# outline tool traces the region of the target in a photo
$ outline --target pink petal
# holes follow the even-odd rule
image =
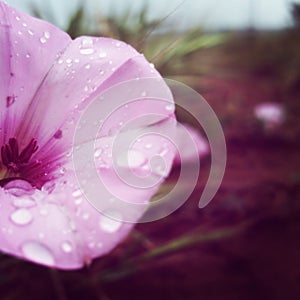
[[[25,123],[19,134],[25,139],[29,139],[33,136],[39,140],[39,144],[41,148],[51,139],[57,130],[62,130],[62,134],[65,144],[67,138],[72,139],[74,129],[80,113],[95,97],[114,84],[137,78],[147,77],[160,78],[160,76],[150,65],[143,56],[136,52],[133,48],[126,44],[118,41],[106,38],[81,37],[74,40],[55,63],[40,87],[32,102],[30,109],[24,119],[31,121]],[[143,104],[141,109],[146,109],[145,104]],[[63,109],[58,109],[58,106],[63,106]],[[40,126],[32,126],[32,124],[37,124]]]
[[[71,41],[68,35],[52,25],[46,22],[36,19],[17,11],[1,2],[0,5],[0,38],[1,42],[0,55],[1,66],[0,73],[1,82],[0,83],[0,124],[4,125],[0,133],[0,140],[5,142],[9,138],[15,136],[18,129],[22,125],[26,111],[30,106],[32,99],[57,57],[67,46]]]
[[[177,127],[177,136],[176,141],[178,146],[179,152],[177,151],[174,161],[175,164],[178,164],[187,162],[204,157],[209,153],[209,145],[207,141],[200,133],[200,132],[188,124],[185,124]]]
[[[175,127],[174,121],[174,105],[169,89],[161,80],[157,89],[152,89],[146,84],[133,84],[138,101],[127,106],[124,101],[133,95],[127,85],[118,86],[120,83],[135,79],[142,83],[144,78],[161,79],[160,75],[152,68],[145,58],[128,45],[111,39],[82,37],[70,43],[69,37],[48,23],[36,20],[17,12],[1,3],[1,24],[0,39],[7,41],[7,47],[1,47],[0,58],[5,67],[0,75],[4,83],[2,91],[5,98],[12,90],[18,97],[2,104],[0,124],[5,126],[5,139],[15,135],[26,144],[33,138],[37,138],[39,150],[35,155],[36,159],[48,162],[52,169],[62,174],[59,180],[47,182],[41,190],[31,189],[26,181],[18,180],[10,182],[4,189],[0,187],[0,194],[2,214],[0,221],[0,246],[3,251],[40,264],[66,269],[80,268],[94,258],[108,253],[128,234],[133,225],[127,222],[127,211],[110,204],[113,198],[139,205],[130,221],[134,223],[141,217],[152,197],[170,170],[175,151],[169,140],[162,137],[171,133]],[[115,102],[110,98],[110,107],[104,99],[101,110],[105,113],[123,103],[123,105],[108,116],[96,140],[96,151],[105,148],[99,156],[95,152],[96,176],[89,178],[89,167],[81,162],[75,175],[70,156],[63,157],[66,151],[70,151],[77,123],[83,111],[96,100],[114,94],[123,96]],[[100,214],[83,196],[76,178],[81,171],[85,175],[84,180],[97,184],[98,176],[107,188],[96,190],[97,200],[115,210],[108,213],[120,221],[113,220]],[[131,134],[136,131],[143,136],[134,142],[127,158],[121,155],[127,154],[127,149],[118,149],[117,156],[114,155],[114,141],[120,137],[132,138]],[[88,123],[79,140],[78,146],[85,155],[85,137],[91,142]],[[139,183],[150,182],[148,187],[128,184],[120,175],[125,175]],[[136,121],[143,114],[158,115],[158,119],[152,117]],[[130,128],[119,128],[121,122],[131,124]],[[11,70],[20,75],[16,76],[7,75]],[[24,58],[31,60],[32,69],[28,70],[29,64]],[[34,31],[32,39],[25,36],[25,31],[30,35]],[[10,41],[19,39],[15,45]],[[10,54],[14,55],[8,64]],[[138,176],[147,176],[148,180]]]

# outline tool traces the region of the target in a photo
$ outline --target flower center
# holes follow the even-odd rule
[[[37,143],[36,139],[32,139],[24,149],[19,153],[19,147],[18,142],[16,138],[10,138],[7,144],[4,144],[1,148],[1,154],[0,177],[0,186],[4,186],[9,182],[17,178],[22,178],[22,174],[28,167],[30,160],[32,156],[38,149]]]

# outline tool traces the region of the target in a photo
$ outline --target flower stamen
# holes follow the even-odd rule
[[[2,174],[2,178],[14,176],[18,175],[26,165],[29,161],[32,156],[38,149],[37,143],[36,139],[32,139],[26,147],[19,154],[19,149],[18,142],[16,138],[10,138],[7,144],[3,145],[1,148],[1,157],[2,167],[5,167],[6,169],[5,175]]]

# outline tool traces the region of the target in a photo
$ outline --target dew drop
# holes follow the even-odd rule
[[[58,64],[62,64],[63,63],[63,59],[59,59],[58,62]]]
[[[46,31],[44,33],[44,37],[47,39],[51,38],[50,37],[50,32]]]
[[[54,258],[52,254],[48,248],[44,245],[38,242],[34,241],[29,241],[22,245],[22,251],[24,255],[27,259],[35,262],[38,263],[50,266],[53,266],[55,263]]]
[[[100,147],[99,149],[96,150],[94,154],[95,159],[96,158],[99,158],[101,155],[103,151]]]
[[[100,57],[98,58],[103,58],[107,57],[107,53],[105,52],[100,52],[98,56]]]
[[[107,215],[111,216],[117,220],[115,220],[110,218],[104,215],[101,216],[99,224],[102,230],[106,232],[111,233],[115,232],[121,228],[122,222],[121,224],[122,217],[120,213],[116,211],[112,211],[114,212],[111,212]],[[119,220],[121,221],[116,221]]]
[[[9,192],[10,194],[15,196],[20,197],[27,195],[31,195],[34,193],[34,189],[33,189],[31,184],[24,180],[18,179],[10,182],[5,186],[5,190]]]
[[[52,193],[55,188],[55,183],[52,181],[48,181],[50,182],[47,182],[43,185],[41,189],[43,192],[47,192],[48,194]]]
[[[22,208],[21,208],[12,213],[11,218],[12,222],[16,224],[17,225],[21,225],[21,226],[29,224],[32,220],[33,219],[32,215],[29,211],[29,210]]]
[[[30,29],[29,28],[28,32],[32,37],[34,34],[34,32]]]
[[[120,156],[117,162],[120,167],[134,168],[138,167],[142,165],[146,162],[146,159],[143,153],[139,151],[135,150],[129,150],[128,153],[124,152],[123,155]]]
[[[90,64],[86,64],[85,67],[85,69],[90,69],[91,67],[91,65]]]
[[[82,203],[83,199],[81,198],[79,198],[74,201],[76,205],[80,205]]]
[[[168,111],[173,111],[175,107],[174,108],[174,104],[169,104],[165,106],[165,109]]]
[[[61,246],[62,250],[66,253],[68,253],[72,252],[73,248],[70,242],[63,242]]]
[[[88,247],[92,249],[93,248],[95,247],[95,242],[89,242],[88,245]]]
[[[15,207],[20,208],[27,208],[32,207],[36,205],[35,201],[31,197],[21,196],[23,197],[13,199],[12,203]]]
[[[149,143],[145,145],[146,150],[147,149],[151,149],[153,145],[150,143]]]
[[[82,196],[82,191],[79,189],[75,190],[72,194],[72,196],[76,198]]]
[[[93,54],[94,53],[94,49],[92,48],[88,48],[86,49],[81,49],[80,52],[81,54],[86,55]]]
[[[84,38],[81,43],[81,47],[88,47],[93,46],[93,39],[89,37],[88,38]]]
[[[41,43],[44,44],[47,42],[47,41],[45,37],[41,37],[40,40]]]
[[[164,156],[168,154],[169,151],[168,148],[165,147],[161,149],[159,153],[161,155],[159,156]]]
[[[157,165],[156,167],[155,165],[153,172],[160,176],[166,176],[168,174],[166,169],[165,167],[161,165]]]

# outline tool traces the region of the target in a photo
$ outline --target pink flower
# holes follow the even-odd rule
[[[130,231],[133,224],[113,220],[99,213],[84,197],[79,188],[71,160],[72,142],[76,125],[81,109],[85,107],[98,95],[115,84],[136,78],[161,77],[143,57],[128,45],[118,41],[105,38],[81,37],[72,41],[68,35],[52,25],[21,13],[0,2],[0,60],[1,64],[0,73],[0,145],[1,149],[0,166],[0,251],[44,265],[65,269],[77,269],[90,262],[94,258],[110,252]],[[109,168],[103,173],[103,177],[110,188],[135,203],[148,202],[157,190],[162,181],[149,189],[140,189],[126,185]],[[154,105],[144,100],[130,110],[131,119],[149,111],[162,113],[167,118],[174,118],[173,111],[161,109],[161,104]],[[170,149],[169,155],[165,159],[167,163],[166,176],[172,164],[174,150]],[[150,136],[148,141],[158,146],[158,137]],[[117,119],[108,122],[109,129],[116,125]],[[98,143],[106,143],[108,138],[103,137]],[[149,155],[158,148],[153,146],[153,150],[147,149]],[[117,219],[122,219],[122,215],[116,211]]]
[[[161,78],[143,56],[124,43],[107,38],[81,37],[72,41],[68,35],[50,24],[30,17],[0,2],[0,79],[0,145],[1,149],[0,166],[0,251],[40,264],[65,269],[76,269],[109,252],[130,232],[133,224],[119,221],[122,217],[122,211],[116,211],[112,213],[118,220],[111,219],[99,213],[84,197],[77,182],[71,156],[73,136],[81,113],[95,98],[114,85],[137,78]],[[95,156],[99,172],[106,185],[124,200],[136,203],[147,203],[157,190],[162,181],[146,189],[140,189],[122,182],[110,167],[109,153],[114,127],[118,126],[120,115],[116,112],[103,129],[104,135],[99,138],[97,147],[108,148],[102,153],[96,151]],[[166,148],[164,177],[168,175],[175,151],[169,144],[163,145],[160,138],[155,135],[149,135],[145,140],[145,147],[137,145],[129,162],[137,172],[145,170],[144,160],[158,153],[162,146]],[[154,103],[145,99],[129,109],[126,115],[122,110],[122,115],[128,122],[144,112],[158,113],[163,120],[174,119],[174,109],[164,109],[161,103]],[[102,201],[111,201],[114,199],[102,199],[101,193],[98,198]],[[152,124],[142,123],[137,126],[146,127]],[[159,127],[165,127],[164,122],[159,122]],[[102,154],[108,159],[104,163]],[[142,209],[136,219],[143,213]]]
[[[254,114],[257,119],[263,122],[267,129],[268,128],[273,128],[278,126],[282,124],[284,120],[285,116],[284,115],[284,111],[283,106],[277,103],[271,103],[265,102],[267,103],[262,103],[256,106],[254,110]]]

